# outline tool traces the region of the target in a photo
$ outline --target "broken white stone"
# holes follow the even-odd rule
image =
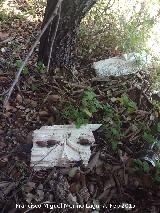
[[[48,168],[56,166],[62,167],[66,167],[78,161],[82,160],[85,166],[86,164],[87,166],[91,153],[90,147],[95,141],[94,136],[92,132],[99,128],[102,124],[88,124],[86,125],[82,125],[79,129],[78,127],[77,129],[75,125],[62,125],[44,126],[39,129],[40,130],[35,130],[33,133],[33,146],[31,154],[31,165],[34,169],[35,170],[39,170]],[[51,147],[47,147],[47,143],[48,140],[54,140],[58,142],[57,144]],[[81,139],[88,139],[89,143],[90,144],[84,145],[80,145],[82,144],[76,143]],[[45,147],[40,147],[36,142],[38,141],[43,141],[46,145]]]
[[[131,52],[133,53],[124,54],[120,57],[115,57],[103,60],[98,61],[93,63],[93,68],[94,68],[97,75],[97,76],[101,77],[112,76],[119,76],[124,75],[133,74],[137,72],[145,65],[145,66],[151,64],[152,60],[152,57],[146,53],[145,52],[139,53]]]
[[[123,59],[115,57],[116,58],[111,58],[103,60],[98,61],[93,63],[93,68],[95,69],[96,73],[99,77],[114,76],[129,75],[127,74],[135,73],[137,71],[131,62],[128,62]]]

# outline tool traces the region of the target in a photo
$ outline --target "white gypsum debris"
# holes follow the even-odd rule
[[[110,58],[98,61],[93,63],[93,68],[94,68],[97,75],[97,76],[102,77],[111,76],[119,76],[124,75],[133,74],[137,72],[142,68],[150,66],[152,62],[152,57],[146,53],[144,52],[140,53],[132,52],[130,53],[124,54],[120,56]]]
[[[31,156],[31,165],[35,170],[39,170],[48,168],[56,166],[62,167],[66,167],[78,161],[82,160],[85,166],[87,165],[91,154],[90,146],[95,142],[94,136],[92,132],[99,128],[102,124],[89,124],[83,125],[79,128],[74,125],[62,125],[44,126],[37,130],[33,131],[33,146]],[[86,140],[89,142],[86,144],[80,143],[81,140]],[[53,143],[52,146],[48,146],[49,141]],[[43,143],[43,146],[40,145]]]

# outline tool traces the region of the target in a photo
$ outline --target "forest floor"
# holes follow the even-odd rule
[[[120,77],[110,77],[103,79],[97,78],[90,64],[102,56],[89,60],[79,62],[76,74],[69,73],[64,70],[56,69],[51,76],[45,72],[45,68],[41,65],[36,65],[38,48],[36,50],[24,70],[6,109],[3,108],[3,101],[9,87],[13,81],[18,68],[26,56],[36,37],[40,29],[41,23],[39,20],[32,22],[16,15],[3,19],[0,31],[0,134],[0,208],[2,213],[27,212],[92,212],[96,213],[101,212],[119,212],[121,213],[130,211],[135,213],[146,212],[156,213],[160,212],[160,164],[152,165],[142,160],[148,153],[149,147],[154,144],[159,140],[160,125],[159,120],[159,110],[154,102],[152,102],[150,89],[151,85],[150,77],[142,70],[136,74]],[[83,94],[87,90],[89,95],[93,95],[92,90],[96,96],[96,100],[102,107],[96,109],[92,116],[87,117],[89,123],[103,123],[103,127],[96,131],[94,134],[96,142],[92,148],[92,155],[87,167],[84,167],[82,162],[77,163],[71,168],[54,168],[43,171],[35,171],[30,166],[30,158],[32,145],[31,132],[45,125],[62,124],[69,124],[74,122],[78,118],[73,115],[74,110],[81,107]],[[52,209],[51,204],[67,203],[74,204],[75,198],[80,205],[97,205],[97,209],[85,208],[76,210],[69,207],[61,209],[56,208]],[[104,57],[108,58],[116,55],[116,52],[109,50]],[[65,107],[65,103],[69,103],[73,107],[73,111],[67,111]],[[18,9],[22,10],[25,8],[20,3]],[[30,205],[39,205],[39,209],[32,209],[37,206]],[[153,153],[150,153],[154,159]],[[47,202],[48,206],[44,204]]]

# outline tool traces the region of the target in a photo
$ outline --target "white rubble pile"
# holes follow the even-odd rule
[[[134,53],[123,54],[121,57],[115,57],[98,61],[93,63],[93,67],[98,77],[114,76],[118,76],[131,74],[135,73],[145,65],[150,65],[151,63],[152,57],[146,54],[145,52],[141,53]]]
[[[95,142],[94,136],[92,132],[99,128],[102,124],[89,124],[83,125],[79,128],[74,125],[62,125],[44,126],[37,130],[33,131],[33,146],[31,154],[31,165],[34,170],[39,170],[48,168],[56,166],[62,167],[66,167],[78,161],[82,160],[85,166],[87,165],[91,154],[90,146]],[[50,141],[51,146],[47,146]]]

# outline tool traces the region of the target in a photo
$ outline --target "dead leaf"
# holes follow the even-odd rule
[[[38,103],[35,101],[33,100],[32,99],[30,103],[33,108],[37,107]]]
[[[80,189],[80,185],[81,184],[77,183],[74,182],[70,184],[70,188],[69,189],[72,194],[73,194],[77,193]]]
[[[31,192],[35,187],[37,185],[33,182],[26,182],[28,183],[23,186],[23,191],[25,191],[27,193]]]
[[[73,167],[73,169],[72,167],[68,173],[68,176],[71,178],[73,178],[76,174],[78,170],[79,172],[79,168],[77,167]]]
[[[84,188],[83,186],[79,192],[80,197],[82,198],[84,202],[87,202],[89,200],[90,196],[90,194],[86,186],[84,186]]]
[[[119,149],[119,153],[120,159],[121,159],[123,163],[127,162],[129,158],[127,154],[127,153],[122,154],[122,151],[121,153]]]
[[[4,82],[8,81],[8,78],[3,76],[0,76],[0,81],[1,83]]]
[[[36,201],[38,202],[43,200],[44,199],[44,195],[43,186],[44,185],[40,184],[39,185],[37,188],[37,194]]]
[[[32,137],[32,131],[27,135],[26,142],[28,144],[33,144]]]
[[[0,160],[0,167],[2,167],[6,166],[8,162],[8,158],[6,157],[1,157]]]
[[[49,95],[47,99],[48,102],[52,104],[53,103],[55,103],[59,101],[60,100],[60,96],[58,95]]]
[[[22,103],[23,101],[22,97],[19,93],[18,95],[17,93],[16,100],[18,103]]]
[[[0,198],[4,199],[3,198],[3,197],[9,194],[16,186],[15,182],[11,182],[4,181],[0,182]]]
[[[0,135],[4,134],[4,130],[0,129]]]
[[[4,142],[0,142],[0,148],[2,149],[6,147],[7,146]]]
[[[31,193],[27,193],[26,198],[26,202],[30,204],[31,202],[35,197],[36,196]]]
[[[9,111],[14,109],[14,107],[13,107],[8,103],[6,103],[5,107],[6,111]]]
[[[99,161],[100,161],[99,157],[100,155],[100,151],[99,151],[93,156],[92,157],[88,164],[87,168],[88,168],[92,171],[95,166],[96,168],[96,166],[98,162]]]
[[[49,115],[47,111],[40,111],[39,114],[41,117],[45,117]]]
[[[4,32],[0,32],[0,41],[3,41],[8,38],[9,34]]]

